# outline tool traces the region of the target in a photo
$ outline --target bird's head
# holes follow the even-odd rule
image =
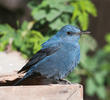
[[[90,33],[86,31],[80,31],[80,29],[74,26],[70,25],[66,25],[60,29],[57,33],[57,36],[65,40],[71,40],[74,41],[72,40],[77,41],[79,40],[81,35],[83,34]]]

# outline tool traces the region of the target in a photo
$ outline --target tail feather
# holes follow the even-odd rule
[[[22,81],[29,77],[33,74],[33,71],[31,70],[27,72],[22,79],[18,80],[14,85],[15,86],[19,85]]]
[[[23,78],[17,81],[13,86],[16,86],[20,84],[25,78],[23,76]]]

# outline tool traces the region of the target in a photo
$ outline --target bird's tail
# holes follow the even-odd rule
[[[17,86],[18,85],[24,80],[32,75],[33,71],[29,71],[28,73],[27,71],[27,75],[26,73],[23,78],[17,81],[13,86]]]
[[[17,81],[13,86],[16,86],[20,84],[25,78],[23,76],[23,78]]]

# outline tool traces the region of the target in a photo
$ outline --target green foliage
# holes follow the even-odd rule
[[[75,8],[69,4],[70,2],[70,0],[43,0],[40,5],[39,3],[37,6],[33,5],[34,4],[33,2],[35,1],[30,2],[29,5],[32,9],[32,15],[34,19],[38,22],[40,22],[41,25],[43,20],[43,25],[44,23],[48,23],[48,27],[49,26],[51,30],[57,30],[61,28],[63,26],[67,24],[69,24],[72,12],[73,12],[73,8]]]
[[[41,24],[42,24],[42,20],[44,25],[45,22],[49,26],[51,30],[57,30],[61,28],[63,26],[67,24],[73,24],[77,26],[78,26],[79,23],[80,25],[83,30],[87,30],[89,21],[89,14],[94,15],[92,16],[97,16],[96,8],[95,7],[93,3],[89,0],[43,0],[41,3],[36,6],[35,7],[35,2],[37,1],[33,1],[29,3],[29,7],[33,8],[32,9],[32,15],[35,20]]]
[[[104,48],[105,51],[109,53],[110,53],[110,33],[106,35],[105,39],[107,43],[107,44]]]
[[[10,39],[10,37],[14,37],[15,30],[7,24],[3,25],[0,25],[0,38],[1,36],[0,41],[0,50],[3,51],[8,43]]]
[[[33,27],[34,22],[30,22],[24,21],[20,28],[16,30],[10,26],[6,24],[2,25],[0,25],[0,36],[1,34],[0,43],[0,50],[5,50],[6,47],[9,43],[11,38],[12,42],[12,48],[18,50],[25,56],[30,56],[34,54],[32,53],[36,53],[41,47],[40,45],[46,40],[49,38],[47,37],[43,38],[45,37],[39,32],[35,30],[32,30],[32,25]]]
[[[71,18],[72,22],[76,22],[77,25],[79,23],[81,27],[83,30],[87,30],[89,22],[89,17],[88,17],[90,13],[92,16],[97,16],[97,12],[95,7],[93,3],[92,4],[91,0],[72,0],[75,1],[71,3],[74,8],[73,15],[72,16],[72,20]]]

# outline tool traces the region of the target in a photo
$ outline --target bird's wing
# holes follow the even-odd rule
[[[27,72],[32,66],[33,65],[37,63],[43,59],[47,56],[48,56],[56,52],[59,48],[59,46],[57,45],[49,47],[45,48],[47,47],[41,49],[41,50],[36,53],[28,62],[25,66],[24,64],[24,66],[20,71],[19,69],[18,73],[23,72]]]

